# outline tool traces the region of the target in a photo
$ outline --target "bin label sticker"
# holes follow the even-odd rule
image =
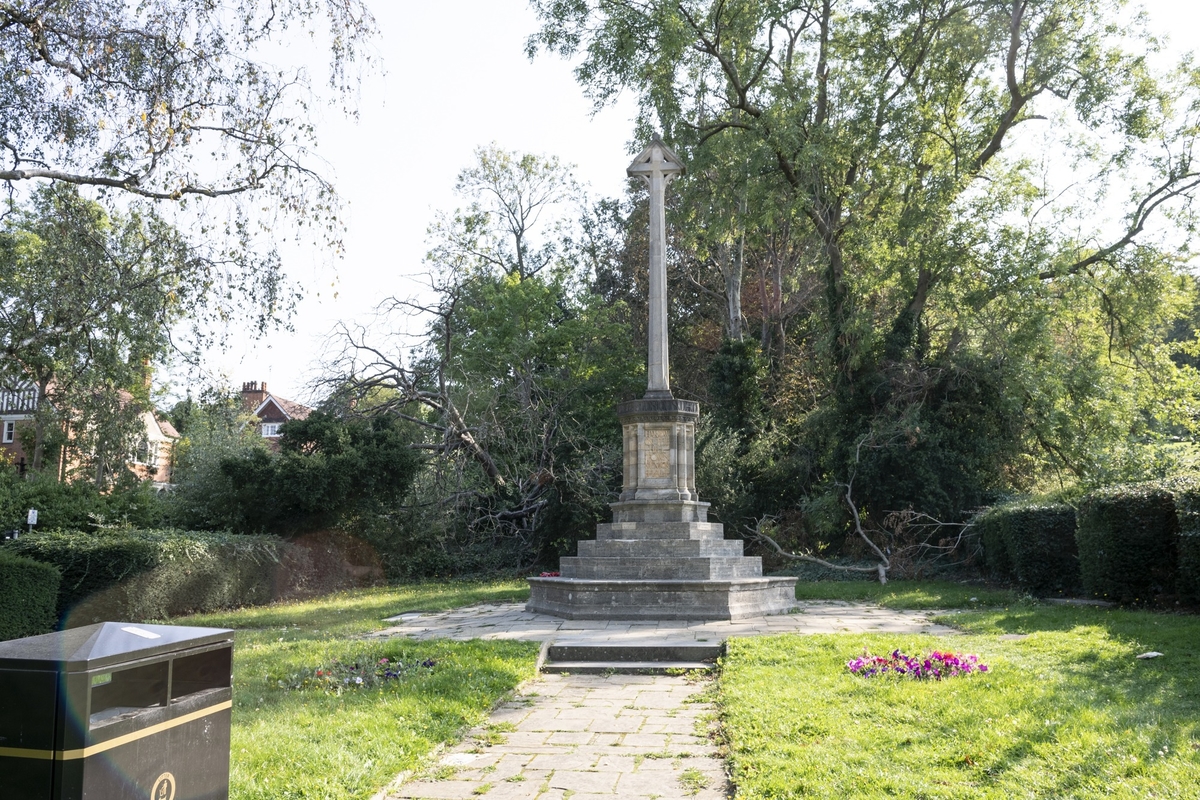
[[[120,628],[122,631],[139,636],[146,639],[157,639],[161,638],[161,635],[135,626],[128,626]]]
[[[176,792],[175,779],[172,773],[166,771],[156,779],[150,794],[150,800],[174,800]]]
[[[95,674],[91,677],[91,686],[95,687],[111,683],[112,679],[112,672]]]

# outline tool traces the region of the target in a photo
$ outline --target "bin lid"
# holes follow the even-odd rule
[[[0,643],[0,668],[88,670],[233,639],[233,631],[227,629],[126,623],[122,622],[103,622],[86,626]]]

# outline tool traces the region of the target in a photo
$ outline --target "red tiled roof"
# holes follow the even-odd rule
[[[272,395],[269,395],[290,419],[301,420],[308,418],[313,409],[299,403]]]
[[[273,413],[269,412],[268,407],[272,404],[288,420],[303,420],[310,415],[313,409],[296,402],[275,396],[267,393],[266,397],[253,412],[261,419],[269,422],[280,421]]]

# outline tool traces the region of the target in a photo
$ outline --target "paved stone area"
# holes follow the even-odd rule
[[[475,729],[467,740],[440,758],[427,774],[386,793],[388,800],[423,798],[505,800],[637,800],[690,798],[712,800],[731,796],[721,759],[705,733],[712,709],[699,695],[710,683],[685,677],[628,675],[596,676],[550,674],[524,687],[522,692],[496,710],[487,726]]]
[[[377,796],[389,800],[436,798],[447,800],[637,800],[689,798],[713,800],[732,796],[722,762],[707,735],[707,723],[714,711],[701,695],[709,681],[680,676],[546,674],[523,687],[514,698],[497,709],[487,724],[473,730],[465,741],[436,760],[426,772]],[[574,621],[526,612],[522,603],[479,605],[440,613],[405,612],[389,620],[395,625],[373,635],[385,638],[512,639],[590,643],[628,643],[670,641],[720,642],[729,637],[789,633],[873,632],[955,634],[955,629],[932,623],[927,612],[898,611],[842,602],[803,602],[795,613],[727,622],[662,621],[658,622]]]
[[[394,625],[372,635],[383,639],[401,636],[419,639],[442,638],[461,640],[475,639],[568,640],[575,642],[652,642],[657,640],[718,642],[732,636],[748,636],[783,633],[877,632],[953,635],[956,629],[930,622],[929,612],[891,610],[869,605],[824,601],[801,603],[795,613],[730,621],[691,622],[687,621],[632,621],[568,620],[525,611],[523,603],[485,604],[436,613],[408,612],[389,619]]]

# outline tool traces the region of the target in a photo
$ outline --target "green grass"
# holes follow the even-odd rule
[[[876,581],[860,581],[812,582],[800,581],[797,585],[796,594],[798,600],[830,600],[874,603],[888,608],[921,610],[934,609],[964,609],[1017,604],[1022,598],[1018,593],[1005,589],[991,589],[982,586],[961,584],[947,581],[892,581],[883,586]]]
[[[196,615],[174,622],[181,624],[251,629],[280,629],[286,626],[297,634],[334,635],[352,635],[381,629],[387,626],[382,619],[408,611],[437,611],[485,602],[513,602],[526,600],[529,595],[528,584],[523,580],[497,581],[451,581],[422,583],[342,592],[308,601],[247,608],[235,611]]]
[[[358,636],[387,626],[381,619],[408,610],[434,611],[485,601],[523,600],[529,591],[522,581],[482,583],[446,582],[348,592],[311,601],[189,617],[176,623],[237,628],[234,660],[234,700],[231,748],[231,799],[236,800],[344,799],[369,797],[403,771],[413,769],[438,745],[457,740],[469,727],[483,721],[494,704],[523,681],[533,677],[538,645],[529,642],[483,641],[460,642],[364,641]],[[381,657],[408,665],[428,660],[436,662],[432,668],[416,668],[376,688],[334,692],[311,683],[316,670],[342,663],[376,664]]]
[[[720,680],[719,700],[739,798],[855,797],[952,798],[1200,798],[1200,619],[1133,611],[1023,605],[1017,607],[955,614],[952,622],[970,633],[949,640],[923,636],[863,635],[782,636],[731,640]],[[941,648],[976,653],[992,668],[987,674],[935,683],[856,678],[844,666],[865,649],[881,654],[897,647],[909,652]],[[1151,649],[1167,654],[1145,662],[1134,657]],[[1001,640],[1003,634],[1028,634],[1021,640]]]

